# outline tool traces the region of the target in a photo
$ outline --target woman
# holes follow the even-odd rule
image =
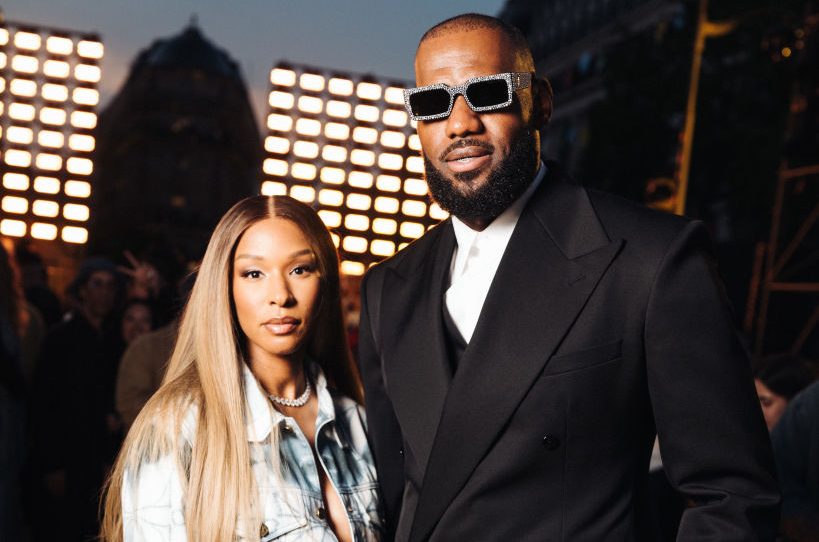
[[[150,332],[154,327],[155,320],[154,315],[154,311],[150,301],[140,298],[132,298],[126,304],[122,312],[120,323],[120,330],[123,342],[125,347],[129,346],[136,338]]]
[[[103,540],[283,540],[380,540],[382,532],[375,471],[365,434],[360,388],[346,343],[340,307],[338,261],[331,237],[316,214],[307,206],[287,197],[257,197],[240,201],[221,219],[210,241],[182,318],[177,341],[162,385],[137,418],[127,438],[108,487],[102,532]]]
[[[768,430],[772,431],[785,411],[790,400],[814,380],[815,376],[806,362],[794,355],[788,354],[781,354],[759,360],[755,365],[754,370],[755,386]]]

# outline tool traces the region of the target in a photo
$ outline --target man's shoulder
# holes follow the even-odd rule
[[[657,210],[613,194],[593,189],[586,189],[590,201],[601,223],[609,235],[613,237],[638,239],[647,238],[673,239],[688,225],[693,221],[689,218]]]

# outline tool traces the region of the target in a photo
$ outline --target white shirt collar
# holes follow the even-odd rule
[[[499,245],[499,248],[504,248],[510,237],[524,208],[544,178],[547,170],[545,164],[541,161],[535,177],[532,182],[522,195],[481,232],[473,230],[453,214],[452,219],[453,227],[457,242],[457,253],[452,265],[451,276],[457,276],[463,271],[463,267],[466,263],[469,250],[477,241],[483,246]]]

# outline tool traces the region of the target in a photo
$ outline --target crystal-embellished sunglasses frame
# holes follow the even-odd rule
[[[515,91],[531,86],[532,73],[528,72],[510,72],[486,76],[481,76],[469,79],[459,86],[451,86],[441,83],[420,87],[411,88],[403,90],[405,107],[411,119],[417,121],[437,120],[448,117],[451,113],[455,99],[459,95],[463,96],[471,110],[478,113],[501,109],[509,106],[512,102]],[[488,106],[478,107],[472,104],[466,94],[467,89],[471,84],[498,80],[504,80],[507,84],[507,100],[502,103]],[[449,94],[450,99],[448,107],[445,112],[429,115],[415,115],[410,104],[410,97],[417,93],[440,89],[446,90]]]

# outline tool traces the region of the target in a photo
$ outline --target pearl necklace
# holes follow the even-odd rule
[[[306,384],[304,392],[298,397],[294,399],[290,399],[271,394],[267,394],[270,400],[279,405],[287,407],[301,407],[305,405],[311,396],[312,390],[309,380],[306,380]]]

